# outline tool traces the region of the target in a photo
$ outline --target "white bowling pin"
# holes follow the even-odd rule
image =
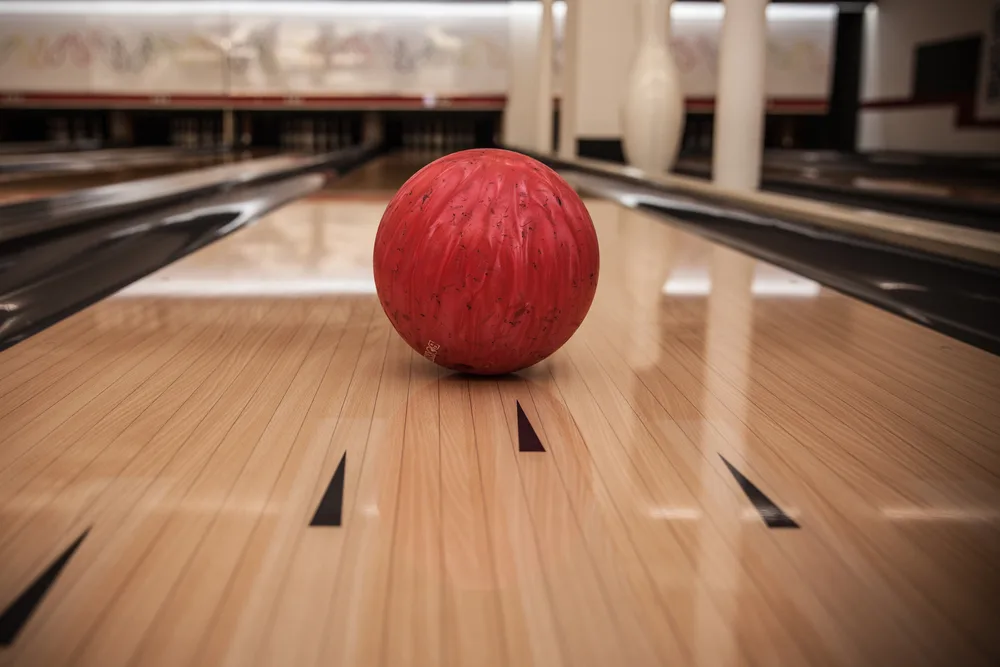
[[[636,0],[639,8],[640,45],[628,81],[622,114],[624,151],[629,163],[646,171],[656,173],[670,168],[676,158],[684,122],[684,101],[679,72],[667,42],[670,3],[666,0]]]
[[[315,139],[313,122],[310,118],[303,122],[303,137],[305,150],[312,152],[315,148]]]
[[[318,152],[325,153],[327,150],[326,121],[321,119],[317,121],[316,132],[317,145],[316,147]]]
[[[329,141],[331,150],[337,150],[341,148],[340,141],[339,128],[340,120],[331,120],[329,127]]]

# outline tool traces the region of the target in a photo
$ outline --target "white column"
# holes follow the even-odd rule
[[[577,125],[577,105],[578,51],[580,23],[579,15],[580,11],[579,0],[565,0],[566,13],[564,19],[562,86],[560,108],[559,141],[559,158],[571,160],[577,157],[578,130]]]
[[[713,179],[715,184],[728,189],[755,190],[759,185],[762,155],[765,105],[766,19],[765,10],[769,0],[725,0],[725,13],[720,42],[718,78],[714,126]]]
[[[553,0],[542,0],[542,15],[540,25],[537,61],[536,130],[535,134],[536,142],[536,150],[543,153],[549,153],[552,149],[552,120],[553,116],[552,97],[552,70],[554,47],[554,22],[552,10]]]
[[[510,146],[528,149],[536,149],[536,101],[537,95],[536,74],[538,67],[539,29],[540,25],[541,3],[535,1],[517,1],[509,3],[508,46],[508,69],[507,98],[503,119],[503,143]]]

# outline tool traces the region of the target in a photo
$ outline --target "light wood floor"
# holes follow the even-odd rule
[[[450,376],[408,349],[394,333],[372,293],[370,250],[384,201],[317,201],[296,203],[0,354],[0,609],[5,609],[80,536],[89,531],[30,618],[0,657],[2,666],[344,666],[825,665],[996,665],[1000,659],[1000,359],[608,202],[591,200],[602,249],[600,288],[590,317],[562,351],[530,370],[499,381]],[[799,529],[769,529],[722,457],[798,524]],[[309,525],[345,453],[342,524]],[[519,453],[516,405],[520,404],[547,451]]]

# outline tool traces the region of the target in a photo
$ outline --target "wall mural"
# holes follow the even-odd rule
[[[384,17],[377,20],[358,18],[255,17],[157,16],[17,16],[0,19],[0,89],[11,91],[47,91],[109,93],[365,95],[503,95],[507,89],[508,22],[495,16],[450,18]],[[832,19],[773,22],[769,27],[767,86],[769,97],[827,97],[833,33]],[[688,97],[714,96],[720,21],[719,20],[674,21],[672,43]],[[560,76],[562,25],[557,25],[556,90]]]

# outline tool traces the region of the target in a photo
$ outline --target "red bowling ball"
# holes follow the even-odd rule
[[[414,174],[393,197],[380,222],[374,246],[374,276],[379,302],[399,335],[423,356],[450,370],[486,375],[510,373],[539,362],[558,350],[577,330],[591,306],[598,282],[599,252],[597,236],[589,213],[575,191],[555,172],[534,159],[515,152],[494,149],[461,151],[438,159]]]

